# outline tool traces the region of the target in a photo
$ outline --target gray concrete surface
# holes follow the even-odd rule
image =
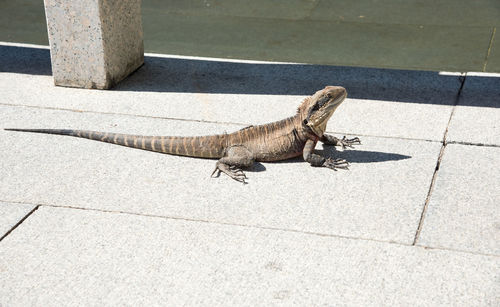
[[[500,269],[497,173],[499,143],[495,123],[497,105],[494,76],[477,78],[473,73],[463,74],[244,62],[152,56],[146,59],[146,65],[112,91],[86,90],[54,87],[50,75],[50,60],[46,49],[2,44],[0,50],[0,121],[3,127],[76,128],[144,134],[186,135],[228,132],[249,125],[280,119],[292,114],[303,98],[328,83],[347,86],[350,97],[332,118],[327,130],[338,135],[360,135],[363,145],[345,151],[317,146],[318,151],[352,161],[349,172],[312,168],[300,159],[277,163],[258,163],[247,172],[249,184],[243,186],[226,177],[210,178],[215,161],[164,155],[71,137],[0,131],[0,201],[7,203],[3,216],[18,216],[7,220],[4,240],[0,240],[0,305],[10,306],[159,304],[218,305],[329,305],[499,305]],[[456,139],[469,122],[485,139]],[[24,220],[18,205],[39,208]],[[474,108],[469,118],[461,111]]]
[[[463,88],[461,97],[457,106],[449,128],[448,140],[454,142],[460,142],[489,145],[496,145],[500,144],[500,74],[472,74],[468,76]]]
[[[449,144],[445,151],[434,191],[425,217],[423,231],[420,237],[419,244],[427,246],[451,248],[496,255],[500,255],[500,190],[498,184],[500,177],[497,166],[500,165],[500,148],[494,147],[469,146],[454,144]]]
[[[328,305],[336,302],[348,305],[389,305],[394,304],[427,306],[449,304],[496,305],[500,288],[497,272],[500,259],[495,257],[420,248],[370,241],[346,239],[285,231],[123,214],[59,208],[42,207],[0,244],[0,297],[7,306],[24,305],[54,306],[61,305],[219,305]]]
[[[328,146],[324,149],[327,156],[342,157],[353,163],[349,172],[311,167],[299,159],[277,163],[258,163],[247,175],[251,184],[247,186],[234,184],[228,176],[209,178],[216,162],[212,160],[190,159],[141,151],[103,143],[68,137],[0,131],[0,146],[11,149],[0,153],[0,158],[3,162],[2,172],[15,171],[6,179],[0,179],[0,194],[12,200],[31,203],[37,201],[47,204],[70,205],[80,207],[119,211],[269,227],[399,242],[412,244],[434,169],[441,145],[437,142],[409,141],[402,142],[387,138],[363,137],[363,148],[337,153]],[[60,127],[90,129],[151,135],[203,135],[235,130],[241,127],[193,122],[111,115],[4,106],[0,106],[0,121],[10,127],[19,127],[29,123],[30,127]],[[300,190],[296,198],[289,197]],[[186,189],[197,193],[183,193]],[[384,183],[373,186],[374,182]]]
[[[6,235],[9,231],[15,227],[17,223],[30,213],[36,206],[35,205],[14,203],[8,203],[0,201],[0,238]]]
[[[55,85],[74,87],[108,89],[120,81],[143,64],[144,60],[144,53],[141,17],[141,0],[116,1],[96,0],[83,2],[79,1],[44,0],[49,40],[51,48],[52,69]]]
[[[286,64],[262,63],[258,64],[206,61],[151,56],[146,58],[146,64],[119,85],[114,92],[84,91],[50,86],[50,79],[42,75],[11,74],[3,77],[1,81],[6,87],[1,93],[4,103],[80,110],[196,120],[239,123],[246,125],[259,124],[281,119],[294,113],[298,105],[303,99],[326,85],[341,84],[348,90],[348,98],[331,121],[329,130],[341,133],[412,138],[441,141],[443,137],[456,96],[461,84],[458,76],[440,75],[435,72],[425,72]],[[19,53],[24,51],[5,47],[5,53]],[[5,61],[18,58],[6,56]]]

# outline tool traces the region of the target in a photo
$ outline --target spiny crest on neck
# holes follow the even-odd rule
[[[308,112],[306,111],[310,108],[311,100],[312,96],[308,96],[310,97],[305,98],[298,107],[297,110],[297,114],[307,115]]]
[[[323,89],[319,90],[311,96],[304,99],[297,109],[297,113],[304,114],[311,114],[311,111],[315,111],[323,109],[328,106],[334,105],[336,107],[341,104],[347,95],[346,91],[343,87],[337,86],[327,86]]]

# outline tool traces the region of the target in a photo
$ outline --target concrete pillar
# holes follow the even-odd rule
[[[141,0],[44,0],[51,51],[52,69],[55,85],[84,88],[109,89],[143,64],[144,60],[143,35],[141,17]]]

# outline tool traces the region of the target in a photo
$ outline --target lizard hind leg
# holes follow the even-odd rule
[[[249,167],[254,163],[254,157],[251,151],[249,151],[246,147],[239,145],[235,146],[232,146],[227,149],[227,154],[216,162],[216,166],[214,170],[211,175],[212,177],[216,173],[216,177],[218,177],[222,171],[231,178],[237,181],[244,183],[247,178],[242,169]]]

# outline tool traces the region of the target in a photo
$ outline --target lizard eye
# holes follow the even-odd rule
[[[303,122],[303,124],[307,126],[308,122],[307,119],[304,119]]]

